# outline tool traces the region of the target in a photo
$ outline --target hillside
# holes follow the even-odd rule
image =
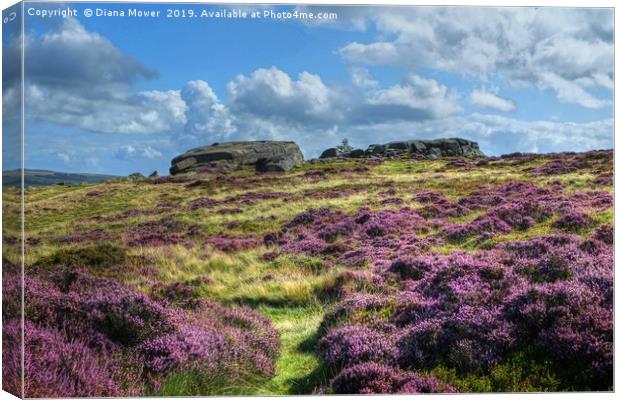
[[[98,183],[108,181],[119,177],[118,176],[84,173],[70,173],[33,169],[25,169],[24,182],[25,186],[44,186],[56,184],[69,184]],[[21,182],[20,170],[10,170],[8,171],[3,171],[3,186],[19,186]]]
[[[84,363],[80,373],[101,378],[102,385],[64,385],[71,376],[33,376],[44,388],[34,385],[26,395],[170,395],[351,393],[612,390],[613,200],[613,151],[599,151],[574,154],[523,155],[474,161],[455,157],[437,160],[390,159],[332,160],[303,164],[286,173],[256,173],[252,168],[221,175],[201,173],[137,181],[119,180],[90,185],[33,187],[26,189],[26,269],[28,289],[27,328],[59,348],[79,350],[84,360],[101,360],[105,366],[91,371]],[[9,301],[18,284],[10,276],[18,253],[9,245],[16,242],[15,190],[4,188],[5,295]],[[68,342],[60,327],[67,321],[79,327],[81,342]],[[55,305],[75,300],[72,311],[59,312]],[[10,369],[3,378],[8,385],[16,379]],[[27,341],[26,348],[35,353],[38,341]]]

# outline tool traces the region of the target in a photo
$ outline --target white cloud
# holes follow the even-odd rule
[[[169,133],[177,130],[185,124],[185,104],[180,100],[180,91],[151,91],[132,94],[126,91],[120,91],[112,96],[106,93],[99,92],[97,88],[93,88],[92,93],[88,94],[46,86],[31,82],[25,85],[26,95],[25,111],[27,116],[36,121],[45,121],[70,126],[74,126],[95,132],[110,133]]]
[[[163,157],[163,154],[158,150],[149,145],[121,145],[116,152],[115,157],[120,160],[130,161],[138,158],[149,159],[151,160],[156,159]]]
[[[207,82],[199,80],[188,82],[181,91],[181,99],[186,106],[186,122],[183,128],[178,131],[175,135],[175,139],[179,142],[192,143],[203,141],[207,141],[214,137],[224,138],[235,132],[236,128],[229,111],[228,107],[221,103],[217,96]]]
[[[371,78],[369,71],[365,68],[357,67],[353,67],[348,70],[351,76],[351,81],[353,85],[359,88],[374,88],[378,86],[379,82]]]
[[[232,81],[228,83],[229,100],[231,110],[236,113],[247,113],[263,118],[289,120],[311,123],[315,122],[332,121],[340,117],[334,109],[338,94],[326,86],[319,76],[305,71],[300,73],[297,80],[293,80],[287,73],[275,67],[258,69],[249,76],[239,75]]]
[[[552,88],[557,94],[558,100],[568,103],[575,103],[587,108],[591,108],[596,109],[604,107],[611,104],[611,101],[601,100],[588,93],[579,82],[568,80],[553,72],[544,72],[540,77],[539,86],[543,88]]]
[[[338,53],[349,62],[367,64],[392,64],[403,65],[413,69],[428,68],[474,77],[483,81],[493,75],[509,84],[545,87],[554,90],[560,100],[594,108],[606,106],[609,102],[597,98],[587,90],[594,87],[613,88],[613,12],[607,9],[510,8],[444,7],[413,7],[409,8],[385,8],[367,17],[378,29],[378,40],[367,43],[351,42],[341,48]],[[549,73],[558,76],[552,84],[549,80]]]
[[[447,87],[434,80],[424,78],[414,74],[409,74],[404,78],[402,83],[383,89],[377,89],[370,92],[361,104],[357,105],[350,120],[351,124],[378,122],[382,120],[421,120],[443,118],[461,111],[458,101],[460,96],[454,91],[449,91]]]
[[[503,98],[498,95],[496,90],[492,91],[482,88],[484,89],[477,89],[472,91],[470,95],[470,102],[474,105],[478,107],[484,108],[493,109],[504,112],[512,112],[516,110],[516,104],[513,100],[509,99]]]
[[[95,32],[88,31],[78,20],[71,18],[64,18],[61,23],[40,36],[29,35],[25,36],[25,56],[28,61],[26,65],[26,78],[47,85],[61,87],[68,85],[73,87],[78,86],[90,87],[94,85],[108,84],[129,83],[141,78],[153,78],[157,76],[156,72],[148,68],[132,57],[124,53],[112,44],[109,40]]]
[[[387,64],[399,62],[400,57],[399,50],[395,44],[387,42],[379,42],[367,44],[362,44],[357,42],[353,42],[348,44],[339,50],[340,55],[350,61],[356,61],[371,64]]]
[[[153,78],[157,74],[116,47],[107,39],[96,33],[88,31],[76,19],[68,18],[41,35],[30,34],[25,37],[25,48],[27,63],[25,86],[25,107],[26,115],[36,121],[43,121],[106,133],[162,133],[175,131],[185,124],[185,103],[181,100],[179,91],[147,91],[135,93],[130,85],[137,80]]]

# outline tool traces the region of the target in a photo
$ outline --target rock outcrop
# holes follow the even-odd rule
[[[244,166],[254,166],[257,171],[265,172],[270,171],[287,171],[303,162],[303,155],[298,145],[290,141],[240,141],[238,142],[216,143],[211,145],[192,149],[174,158],[171,162],[170,174],[174,175],[193,171],[210,170],[214,168],[221,170],[230,170]]]
[[[458,156],[474,158],[484,157],[477,143],[469,140],[458,138],[452,138],[448,139],[424,140],[418,140],[396,141],[385,144],[372,144],[366,150],[356,149],[344,152],[338,148],[330,148],[326,150],[321,154],[320,158],[359,158],[382,157],[409,156],[416,156],[431,159],[446,157]]]

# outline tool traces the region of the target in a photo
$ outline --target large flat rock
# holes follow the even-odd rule
[[[192,149],[174,158],[171,162],[170,172],[172,175],[194,171],[201,167],[209,167],[215,164],[227,164],[233,167],[253,166],[259,171],[287,171],[303,162],[303,155],[298,145],[291,141],[240,141],[238,142],[215,143],[211,145]]]

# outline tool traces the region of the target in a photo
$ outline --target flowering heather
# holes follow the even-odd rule
[[[413,393],[455,393],[456,389],[432,376],[423,376],[414,372],[408,372],[403,374],[398,391],[398,393],[408,394]]]
[[[604,192],[585,192],[587,193],[580,192],[573,195],[569,200],[575,203],[582,207],[589,207],[597,209],[604,209],[609,208],[613,206],[613,196],[608,192],[602,191]]]
[[[25,340],[24,345],[24,397],[97,397],[122,396],[123,392],[119,384],[113,380],[114,374],[112,362],[105,354],[98,354],[82,339],[69,339],[58,330],[40,327],[25,320],[24,331]],[[21,346],[10,345],[11,341],[16,344],[20,329],[20,321],[15,319],[3,322],[3,346],[6,351],[12,353],[6,357],[12,360],[20,360]],[[11,363],[3,365],[3,377],[6,387],[20,387],[21,377],[20,366]]]
[[[145,359],[147,368],[152,372],[161,373],[182,369],[215,375],[229,374],[232,379],[249,372],[258,373],[268,376],[274,372],[273,359],[278,355],[279,339],[277,332],[271,327],[270,322],[251,310],[243,308],[227,309],[215,304],[205,304],[203,308],[184,322],[174,331],[166,335],[144,341],[138,348]]]
[[[191,181],[192,179],[191,177],[179,176],[161,176],[163,177],[151,178],[147,179],[143,182],[153,185],[168,184],[181,184],[186,183]]]
[[[202,284],[211,284],[210,278],[205,278],[192,281],[177,281],[169,283],[156,283],[151,289],[151,297],[163,304],[173,305],[181,308],[192,309],[198,308],[202,303],[197,291],[196,288]]]
[[[273,374],[273,361],[279,350],[279,337],[269,321],[252,310],[241,308],[228,308],[199,300],[189,288],[201,284],[204,280],[193,281],[153,289],[156,297],[166,296],[166,304],[162,304],[111,279],[99,278],[84,272],[61,269],[55,271],[26,276],[25,296],[26,340],[26,355],[32,354],[31,365],[27,363],[26,374],[31,373],[30,383],[33,387],[31,395],[50,396],[99,396],[122,395],[120,379],[127,373],[117,369],[118,360],[109,359],[108,354],[118,354],[123,358],[139,357],[131,367],[134,371],[131,380],[140,379],[140,364],[154,377],[178,370],[191,370],[214,373],[231,382],[250,374]],[[16,292],[18,281],[9,274],[7,282],[8,294]],[[2,315],[17,321],[18,311],[5,308]],[[172,307],[174,304],[192,310],[188,312]],[[6,376],[9,381],[14,378],[9,368]],[[142,383],[132,382],[133,389]],[[10,340],[10,330],[5,337]]]
[[[583,213],[579,212],[570,212],[553,222],[553,227],[564,230],[568,231],[577,232],[589,227],[593,224],[592,219],[587,215]]]
[[[341,212],[325,209],[311,209],[298,215],[285,225],[280,233],[270,233],[265,242],[277,243],[286,251],[292,253],[303,253],[316,256],[336,257],[339,262],[348,265],[359,266],[369,261],[380,263],[387,262],[386,258],[401,251],[428,247],[428,241],[416,238],[416,234],[428,231],[427,222],[415,210],[408,208],[397,210],[381,210],[377,212],[361,210],[352,217]]]
[[[59,240],[62,243],[70,243],[91,242],[101,240],[105,240],[110,239],[116,236],[111,232],[106,231],[101,229],[96,229],[81,235],[72,235],[64,237]]]
[[[534,285],[508,299],[506,306],[506,318],[515,323],[522,339],[528,343],[535,343],[539,350],[548,354],[558,365],[560,369],[567,369],[574,374],[572,378],[576,380],[584,373],[593,377],[590,383],[603,388],[610,381],[612,372],[613,322],[613,312],[599,293],[578,282],[572,280]]]
[[[318,169],[316,170],[310,170],[306,172],[302,175],[302,177],[312,179],[321,179],[325,178],[327,174],[334,171],[330,169]]]
[[[399,372],[393,368],[377,363],[370,362],[355,365],[342,371],[332,380],[331,384],[333,389],[336,394],[380,394],[395,393],[400,382],[401,377]]]
[[[369,362],[355,365],[340,372],[331,382],[333,390],[337,394],[378,394],[401,393],[440,393],[444,392],[451,393],[456,391],[453,388],[434,377],[430,376],[422,376],[413,372],[404,372],[394,368],[377,363]]]
[[[189,210],[191,211],[202,208],[213,208],[221,204],[221,202],[217,200],[210,198],[199,198],[189,203]]]
[[[373,318],[373,311],[384,309],[390,305],[391,299],[382,295],[358,293],[353,293],[338,303],[329,311],[326,314],[321,325],[320,331],[325,332],[334,327],[341,325],[346,322],[354,323],[371,322],[370,320],[363,319],[367,316]]]
[[[559,160],[553,160],[548,162],[544,165],[533,170],[532,169],[532,174],[537,175],[555,175],[566,174],[570,173],[575,172],[580,169],[584,169],[589,168],[589,164],[580,161],[574,160],[569,161],[561,159]]]
[[[440,365],[451,367],[462,373],[489,371],[522,346],[535,345],[540,353],[552,361],[557,374],[569,384],[584,385],[583,374],[587,377],[588,385],[605,389],[611,375],[613,270],[612,247],[598,239],[585,240],[571,234],[556,234],[524,241],[509,242],[500,249],[467,254],[456,252],[446,256],[421,256],[397,259],[384,270],[385,279],[402,281],[401,292],[397,294],[395,303],[385,296],[354,294],[347,295],[325,318],[323,325],[326,332],[321,340],[322,354],[328,365],[338,365],[340,359],[352,360],[345,364],[341,361],[340,367],[355,367],[367,361],[382,363],[381,368],[372,369],[379,377],[372,389],[359,389],[379,391],[386,385],[394,390],[391,375],[386,372],[385,365],[392,365],[395,353],[399,367],[405,370],[428,370]],[[359,332],[365,332],[363,326],[367,329],[366,336],[393,337],[398,351],[380,359],[382,346],[369,347],[364,339],[358,339]],[[355,369],[347,368],[333,382],[334,391],[358,389],[343,389],[344,381]],[[562,362],[571,362],[573,375],[563,372]],[[595,252],[591,252],[592,240],[599,244]],[[376,337],[372,342],[381,343]]]
[[[413,200],[422,203],[440,203],[448,201],[444,194],[442,192],[428,191],[419,193],[414,196]]]
[[[368,361],[374,361],[395,364],[397,357],[397,350],[392,339],[388,335],[363,326],[352,326],[346,325],[332,331],[320,340],[319,347],[323,358],[329,367],[342,367]]]
[[[476,164],[474,162],[468,161],[461,159],[456,159],[447,163],[447,166],[454,168],[465,169],[470,169],[475,168]]]
[[[613,175],[611,174],[599,174],[592,182],[593,184],[599,186],[613,186]]]
[[[135,227],[127,229],[124,234],[128,247],[151,247],[164,246],[174,244],[180,244],[186,247],[192,247],[195,242],[189,238],[199,235],[200,229],[200,225],[189,224],[170,218],[165,218],[159,221],[154,221],[146,222]]]
[[[224,237],[220,236],[212,237],[206,240],[205,244],[212,246],[216,249],[225,252],[236,252],[241,250],[245,250],[257,247],[261,244],[261,240],[254,235],[245,237]]]
[[[182,324],[179,329],[166,335],[147,340],[140,344],[139,349],[145,360],[146,366],[149,370],[158,373],[164,373],[178,368],[195,369],[214,374],[223,369],[225,362],[228,346],[225,338],[221,333],[214,330],[208,330]]]
[[[267,200],[288,199],[288,194],[283,192],[273,192],[246,192],[236,195],[230,196],[226,198],[221,202],[224,204],[229,204],[252,205],[258,201]]]
[[[614,237],[613,228],[614,227],[608,224],[604,224],[599,227],[594,233],[594,239],[599,240],[609,245],[613,245]]]
[[[525,200],[498,205],[482,216],[470,222],[463,224],[451,225],[444,228],[442,232],[447,239],[454,242],[459,242],[473,236],[477,236],[481,238],[487,238],[497,234],[508,233],[514,229],[519,230],[525,230],[529,228],[551,216],[549,210],[539,203]]]

